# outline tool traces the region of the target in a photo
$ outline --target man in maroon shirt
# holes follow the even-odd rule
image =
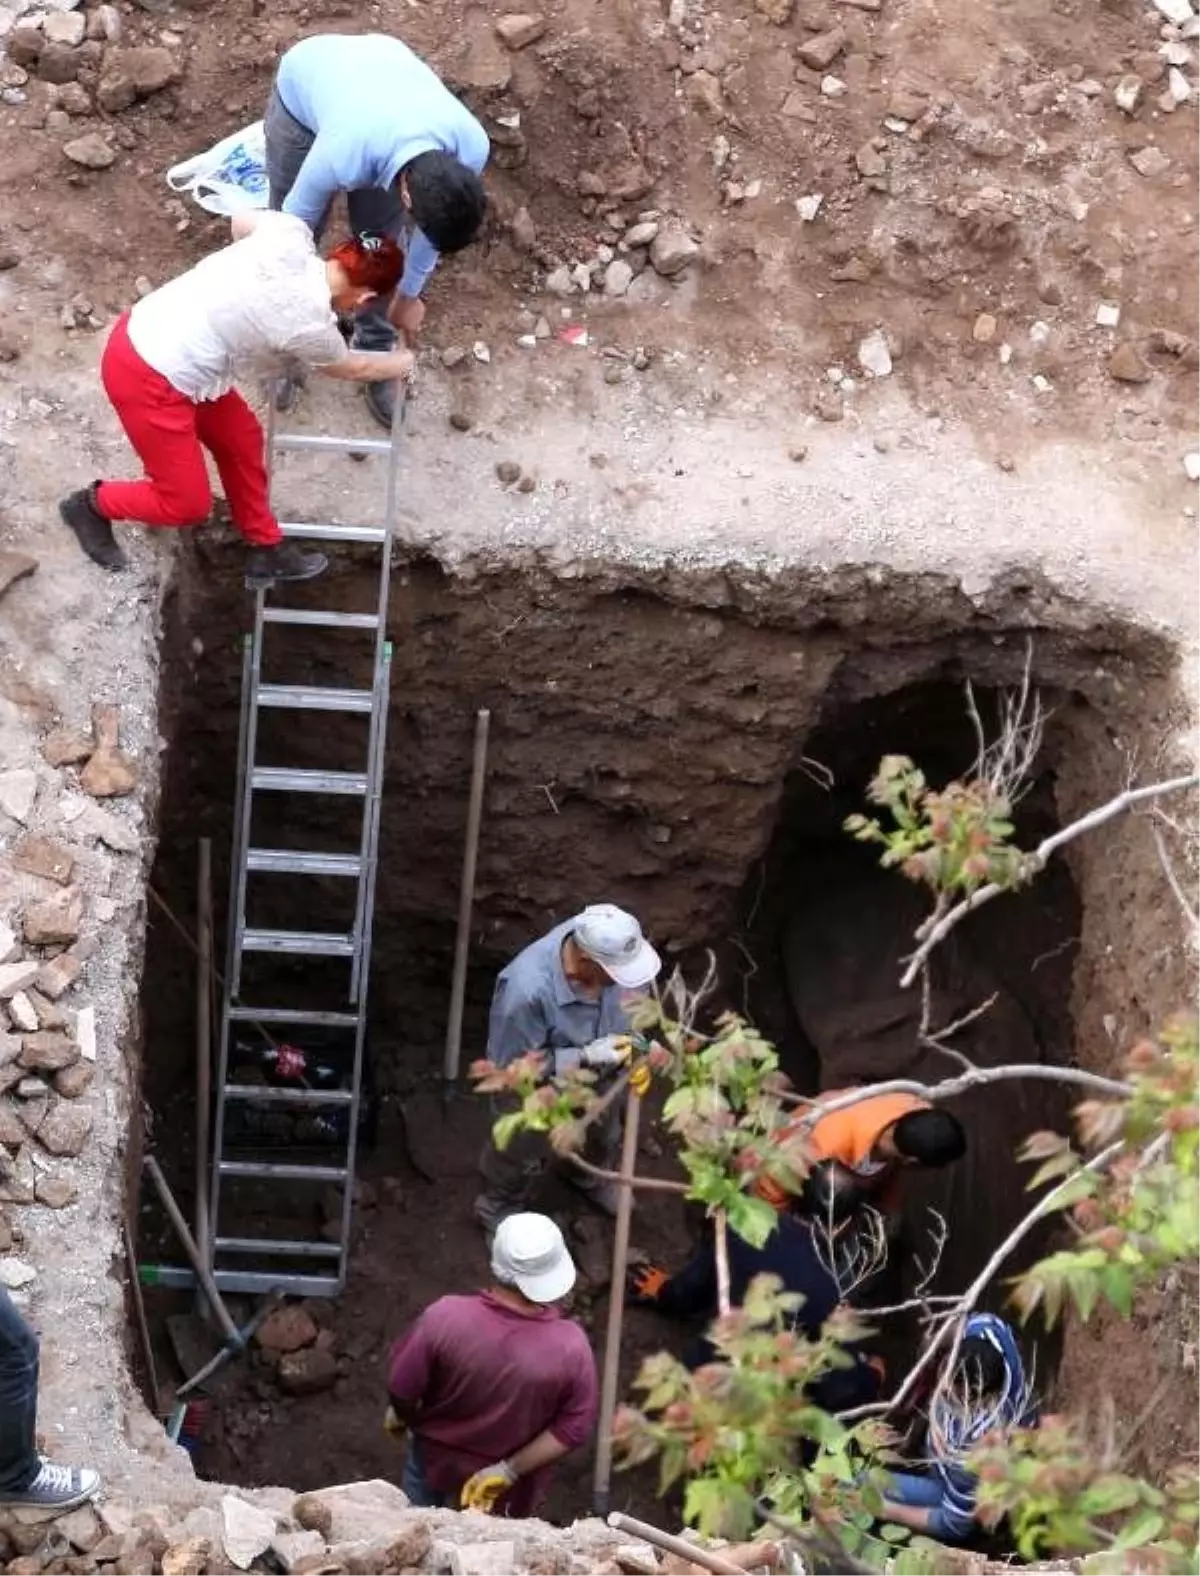
[[[552,1464],[587,1441],[596,1420],[596,1366],[584,1329],[554,1307],[572,1288],[577,1273],[558,1226],[543,1214],[521,1213],[509,1216],[497,1228],[492,1249],[492,1286],[470,1296],[446,1296],[431,1304],[393,1348],[389,1378],[390,1418],[411,1433],[401,1487],[416,1507],[453,1506],[520,1517],[531,1515],[548,1487]]]

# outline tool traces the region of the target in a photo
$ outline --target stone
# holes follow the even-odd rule
[[[449,1568],[450,1576],[509,1576],[517,1568],[515,1560],[516,1546],[513,1541],[496,1541],[456,1544],[449,1547]]]
[[[35,1201],[52,1209],[62,1209],[74,1203],[78,1195],[76,1185],[67,1178],[54,1176],[40,1175],[35,1184]]]
[[[501,17],[495,24],[497,34],[506,47],[515,51],[522,50],[540,39],[546,31],[546,18],[542,15],[534,13],[515,13]]]
[[[24,1034],[22,1041],[22,1048],[18,1061],[21,1066],[32,1071],[52,1072],[72,1066],[81,1059],[78,1047],[68,1036],[59,1032],[41,1031]]]
[[[1189,0],[1151,0],[1155,7],[1166,20],[1178,27],[1182,27],[1194,18],[1195,12]]]
[[[7,39],[5,46],[5,53],[12,64],[21,68],[34,67],[46,46],[46,38],[40,28],[28,25],[23,25],[14,29]]]
[[[817,119],[817,112],[810,102],[808,94],[799,87],[790,91],[779,111],[784,118],[814,123]]]
[[[103,1535],[99,1517],[91,1505],[85,1505],[55,1520],[55,1530],[69,1541],[74,1548],[86,1553],[94,1549]]]
[[[502,485],[507,487],[515,484],[520,478],[521,468],[515,461],[505,460],[497,463],[495,467],[495,474]]]
[[[27,996],[34,1010],[37,1020],[37,1029],[44,1030],[65,1031],[69,1029],[69,1022],[66,1010],[43,995],[39,990],[31,988]]]
[[[54,1090],[65,1099],[78,1099],[90,1088],[95,1076],[94,1065],[81,1059],[69,1066],[56,1072],[53,1078]]]
[[[18,581],[34,572],[38,566],[38,560],[28,554],[7,550],[0,550],[0,597],[7,593]]]
[[[931,98],[929,93],[911,84],[901,81],[893,86],[887,107],[887,113],[889,117],[909,122],[917,121],[930,109]]]
[[[413,1521],[407,1497],[394,1485],[379,1478],[334,1486],[299,1496],[293,1505],[292,1514],[301,1527],[320,1531],[330,1543],[368,1541],[393,1536],[410,1529]]]
[[[1094,319],[1096,326],[1107,328],[1115,328],[1119,325],[1121,313],[1120,304],[1108,302],[1099,302]]]
[[[75,862],[71,853],[65,848],[45,838],[30,835],[23,838],[15,845],[11,856],[12,862],[17,869],[65,886],[69,883]]]
[[[840,392],[834,388],[824,387],[818,391],[814,401],[814,410],[819,419],[831,423],[843,420],[845,413],[844,401]]]
[[[1168,72],[1168,96],[1173,103],[1178,106],[1189,102],[1192,96],[1192,89],[1187,77],[1182,71],[1172,66]]]
[[[835,99],[843,97],[847,90],[845,81],[835,75],[829,74],[822,78],[820,86],[821,93],[824,97]]]
[[[621,297],[626,294],[634,277],[633,268],[623,259],[615,259],[606,266],[603,282],[603,289],[606,296]]]
[[[97,1048],[95,1018],[95,1008],[89,1005],[81,1008],[76,1017],[75,1036],[82,1059],[94,1063],[97,1055]]]
[[[52,12],[45,17],[42,29],[49,43],[72,47],[76,47],[84,41],[86,29],[86,20],[84,15],[77,11],[66,11],[62,12]]]
[[[35,1033],[40,1025],[33,1002],[23,990],[14,994],[8,1002],[8,1017],[13,1028],[24,1033]]]
[[[613,1560],[620,1570],[630,1576],[656,1576],[659,1569],[656,1551],[648,1544],[638,1542],[618,1545],[613,1554]]]
[[[1189,480],[1194,482],[1200,479],[1200,452],[1193,451],[1185,454],[1182,461],[1185,472]]]
[[[29,1285],[36,1279],[37,1272],[31,1265],[19,1259],[9,1256],[0,1260],[0,1285],[9,1290],[16,1290]],[[40,1569],[40,1564],[35,1568]]]
[[[777,26],[785,26],[791,19],[795,6],[795,0],[755,0],[755,7],[757,11],[773,24]]]
[[[881,329],[876,329],[866,336],[858,345],[857,358],[860,366],[874,377],[881,378],[890,375],[893,369],[893,362],[886,334]]]
[[[0,1143],[11,1148],[19,1148],[26,1138],[26,1130],[15,1105],[8,1096],[0,1096]]]
[[[631,226],[623,233],[622,240],[628,248],[636,248],[648,246],[654,239],[658,233],[660,227],[658,221],[642,221]]]
[[[973,326],[972,333],[973,340],[978,343],[989,344],[995,339],[998,328],[997,319],[990,313],[980,313],[977,317]]]
[[[86,761],[94,751],[95,745],[91,738],[69,728],[59,727],[48,734],[42,745],[43,758],[53,767],[80,764]]]
[[[116,153],[99,133],[90,132],[64,145],[63,151],[66,157],[80,166],[95,170],[102,170],[111,166],[116,160]]]
[[[79,50],[65,45],[47,43],[38,58],[36,69],[38,77],[45,82],[58,85],[73,82],[76,78],[82,62]]]
[[[465,433],[470,431],[474,423],[472,415],[466,410],[455,408],[448,413],[448,423],[454,430]]]
[[[0,1000],[7,1000],[34,984],[41,966],[37,959],[27,959],[19,962],[0,965]]]
[[[321,1533],[313,1530],[277,1532],[270,1545],[270,1552],[285,1573],[289,1576],[300,1562],[313,1557],[322,1558],[326,1555],[325,1541]]]
[[[31,767],[0,772],[0,812],[24,825],[32,813],[37,791],[37,775]]]
[[[1130,73],[1121,77],[1113,91],[1113,98],[1118,107],[1127,115],[1131,116],[1135,114],[1142,100],[1144,89],[1144,83],[1138,75]]]
[[[122,19],[120,11],[115,5],[106,3],[100,5],[87,18],[87,38],[113,43],[119,40],[122,30]]]
[[[1133,344],[1127,340],[1118,345],[1109,360],[1108,365],[1109,374],[1114,380],[1129,383],[1140,384],[1148,382],[1152,376],[1151,371]]]
[[[227,1494],[221,1498],[222,1530],[222,1541],[227,1558],[240,1570],[245,1570],[269,1548],[277,1529],[277,1519],[274,1514],[252,1505],[235,1495]]]
[[[268,1316],[255,1333],[255,1342],[263,1350],[280,1354],[292,1353],[310,1345],[317,1339],[318,1327],[311,1315],[298,1305],[285,1305]]]
[[[671,222],[661,227],[649,249],[649,257],[654,270],[662,277],[674,277],[688,267],[699,253],[699,246],[678,223]]]
[[[95,839],[111,850],[122,853],[136,853],[141,845],[138,833],[125,821],[113,812],[93,803],[87,806],[78,821],[76,829],[79,835]]]
[[[311,1347],[305,1350],[289,1353],[281,1356],[276,1372],[280,1387],[289,1394],[301,1396],[321,1393],[333,1387],[339,1376],[338,1361],[331,1351]]]
[[[119,113],[129,108],[137,101],[151,96],[177,81],[181,73],[177,58],[167,49],[158,45],[109,50],[97,89],[97,102],[102,109],[111,114]]]
[[[687,102],[712,124],[721,124],[726,114],[723,95],[719,78],[706,70],[697,70],[686,79],[684,91]]]
[[[89,1107],[67,1100],[57,1099],[51,1105],[37,1131],[37,1139],[48,1152],[59,1156],[74,1157],[80,1153],[92,1131],[93,1113]]]
[[[514,215],[510,224],[510,232],[514,245],[523,253],[530,253],[535,250],[537,243],[537,235],[536,228],[527,207],[521,206]]]
[[[15,932],[10,924],[4,920],[0,920],[0,965],[5,965],[19,959],[21,949]]]
[[[69,944],[78,938],[82,914],[82,894],[75,888],[67,888],[48,900],[27,905],[22,917],[23,933],[27,944],[40,946]]]
[[[564,264],[556,267],[549,272],[545,280],[546,289],[552,293],[561,296],[568,296],[574,293],[574,285],[569,268]]]
[[[82,964],[72,953],[64,952],[47,962],[39,971],[36,982],[37,989],[52,1001],[57,1001],[75,982],[82,971]]]
[[[868,179],[874,179],[886,175],[887,165],[884,155],[869,142],[859,148],[855,155],[855,163],[860,175]]]
[[[1018,91],[1023,112],[1030,115],[1042,113],[1052,105],[1058,97],[1059,89],[1058,84],[1050,79],[1024,86]]]
[[[98,746],[81,773],[80,782],[85,791],[94,797],[115,797],[132,792],[138,781],[138,774],[135,766],[119,748],[119,712],[115,706],[99,705],[93,708],[93,728]]]
[[[164,1576],[201,1576],[212,1554],[212,1544],[207,1537],[196,1537],[166,1548],[161,1559],[161,1570]]]
[[[1170,167],[1170,159],[1161,149],[1154,145],[1147,145],[1128,154],[1129,162],[1142,177],[1148,179],[1155,179],[1165,173]]]
[[[798,57],[805,66],[814,71],[825,72],[846,46],[847,36],[842,27],[835,27],[808,38],[798,49]]]
[[[90,95],[83,85],[77,81],[61,86],[58,91],[58,108],[69,116],[82,117],[89,115],[93,107]]]

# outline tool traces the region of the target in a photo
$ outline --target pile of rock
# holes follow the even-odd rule
[[[559,263],[546,274],[545,287],[550,293],[563,297],[597,291],[612,299],[627,295],[634,280],[649,266],[661,277],[671,279],[679,278],[700,255],[700,247],[681,219],[651,209],[640,212],[629,224],[619,215],[610,215],[609,222],[618,237],[614,244],[600,243],[591,259]]]
[[[93,1131],[93,1109],[85,1097],[95,1078],[97,1047],[95,1009],[78,995],[95,938],[83,934],[85,913],[102,925],[114,917],[111,901],[100,895],[90,898],[83,877],[90,843],[129,854],[138,850],[138,839],[128,824],[93,800],[130,793],[138,781],[136,768],[118,746],[116,708],[96,707],[92,737],[57,728],[43,742],[43,758],[56,775],[71,769],[82,792],[61,798],[45,795],[46,769],[27,765],[0,772],[0,1077],[0,1205],[65,1207],[76,1199],[75,1183],[55,1170],[52,1160],[79,1156]],[[35,1272],[18,1258],[0,1258],[0,1282],[13,1289],[31,1282]],[[20,1237],[19,1228],[0,1212],[0,1250],[8,1254]],[[45,798],[54,797],[53,811],[39,812]],[[70,847],[56,833],[69,829]]]
[[[303,1396],[317,1394],[332,1388],[343,1371],[345,1360],[339,1360],[333,1330],[319,1323],[308,1308],[298,1304],[280,1307],[266,1319],[256,1332],[255,1341],[261,1357],[273,1368],[275,1378],[281,1390],[290,1395]]]

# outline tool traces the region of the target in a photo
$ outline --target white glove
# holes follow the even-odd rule
[[[611,1070],[620,1066],[628,1061],[632,1050],[632,1042],[627,1035],[608,1035],[595,1040],[582,1049],[581,1062],[583,1066],[596,1070]]]

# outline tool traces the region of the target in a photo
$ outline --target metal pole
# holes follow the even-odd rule
[[[212,1258],[210,1234],[208,1162],[209,1158],[212,1036],[212,844],[210,838],[200,838],[198,846],[197,896],[196,1063],[195,1239],[202,1260],[211,1270]]]
[[[149,1327],[131,1232],[127,1220],[122,1225],[123,1241],[130,1280],[130,1292],[142,1346],[152,1407],[156,1415],[160,1404],[158,1377]]]
[[[745,1568],[723,1557],[720,1553],[699,1547],[686,1539],[667,1533],[642,1521],[614,1511],[606,1517],[608,1525],[618,1531],[628,1533],[719,1576],[747,1576]]]
[[[444,1054],[444,1093],[449,1099],[459,1075],[463,1015],[478,848],[482,816],[490,720],[490,710],[481,709],[477,712],[464,859],[462,873],[449,1011]]]
[[[615,1226],[610,1291],[604,1353],[597,1441],[593,1481],[593,1510],[599,1516],[607,1515],[612,1464],[612,1429],[616,1403],[633,1193],[641,1100],[631,1087],[627,1095],[619,1177],[619,1195]]]
[[[145,1156],[144,1165],[159,1195],[167,1215],[179,1238],[199,1284],[212,1308],[226,1342],[238,1350],[243,1343],[241,1333],[229,1314],[213,1277],[200,1255],[197,1244],[154,1156]]]

